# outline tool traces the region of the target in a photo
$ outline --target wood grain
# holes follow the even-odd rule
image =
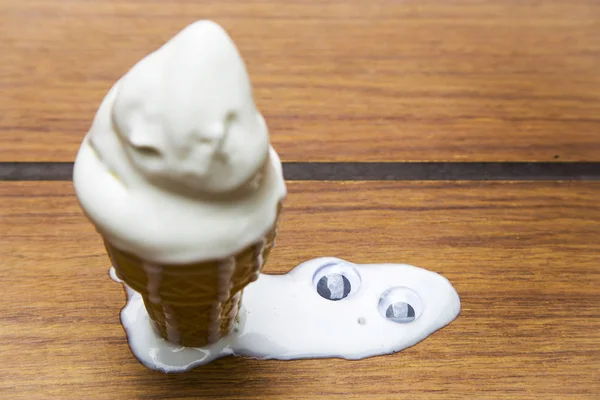
[[[98,236],[79,210],[69,182],[1,182],[0,187],[0,268],[3,278],[0,321],[0,397],[8,399],[186,399],[213,398],[264,399],[269,398],[392,399],[596,399],[600,390],[600,245],[598,236],[600,183],[536,182],[291,182],[276,249],[267,268],[269,273],[284,273],[303,260],[328,254],[357,262],[407,262],[442,273],[454,284],[462,298],[462,313],[455,322],[414,347],[399,354],[354,362],[330,359],[283,362],[226,358],[182,375],[165,375],[144,369],[131,355],[117,316],[125,298],[121,288],[107,277],[108,262]]]
[[[72,161],[99,103],[110,86],[137,61],[195,19],[210,18],[222,24],[233,36],[248,64],[255,87],[256,99],[270,126],[274,143],[285,161],[580,161],[600,161],[600,5],[594,0],[559,1],[515,0],[406,0],[253,0],[161,1],[148,0],[3,0],[0,4],[0,161]]]

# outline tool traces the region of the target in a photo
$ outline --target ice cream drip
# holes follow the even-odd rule
[[[237,325],[231,334],[210,346],[199,348],[178,346],[162,339],[152,328],[139,294],[125,286],[128,294],[127,303],[120,315],[133,353],[146,367],[166,372],[182,372],[224,356],[233,355],[265,359],[289,360],[293,359],[334,357],[354,360],[397,352],[414,345],[454,320],[460,312],[460,298],[450,282],[439,274],[406,264],[381,264],[359,265],[335,258],[318,258],[303,263],[285,275],[271,275],[261,274],[257,281],[246,287]],[[328,293],[319,289],[321,279],[327,275],[332,282]],[[350,286],[340,291],[337,287],[340,281]]]

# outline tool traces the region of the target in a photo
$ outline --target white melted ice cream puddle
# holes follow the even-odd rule
[[[458,294],[447,279],[436,273],[405,264],[380,264],[356,265],[337,258],[318,258],[303,263],[284,276],[260,274],[259,279],[245,288],[237,325],[232,333],[215,344],[201,348],[185,347],[171,343],[161,338],[152,327],[141,296],[118,279],[111,268],[111,277],[125,286],[128,301],[121,313],[121,321],[127,333],[129,344],[134,355],[147,367],[166,372],[182,372],[227,355],[247,356],[262,359],[278,359],[282,360],[335,357],[349,359],[358,359],[397,352],[414,345],[454,320],[460,312],[460,300]]]

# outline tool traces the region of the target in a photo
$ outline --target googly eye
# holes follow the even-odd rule
[[[378,308],[381,315],[388,320],[398,323],[410,323],[417,319],[423,312],[423,304],[421,299],[415,291],[405,287],[394,287],[385,291],[381,296],[378,303]]]
[[[354,265],[340,260],[335,262],[330,263],[323,266],[317,270],[313,277],[313,284],[316,291],[320,296],[328,300],[337,301],[341,300],[358,291],[361,281],[360,276]]]

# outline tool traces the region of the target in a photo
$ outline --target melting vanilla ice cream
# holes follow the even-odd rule
[[[74,172],[75,190],[81,206],[105,239],[120,249],[143,257],[149,301],[160,305],[161,265],[192,263],[205,260],[219,260],[218,297],[214,310],[220,313],[220,305],[230,294],[233,266],[232,255],[249,246],[257,246],[257,265],[261,265],[263,237],[276,222],[278,206],[286,194],[280,160],[269,144],[267,127],[253,100],[250,82],[243,62],[232,41],[220,26],[207,20],[189,26],[159,49],[139,62],[113,86],[104,99],[77,156]],[[310,357],[338,357],[356,359],[395,352],[415,344],[452,321],[460,312],[460,300],[452,285],[440,275],[412,266],[399,264],[357,265],[336,258],[322,258],[309,261],[282,276],[261,275],[245,289],[236,327],[232,333],[207,347],[193,348],[176,345],[180,333],[168,305],[163,305],[168,342],[154,330],[140,294],[124,284],[129,300],[120,315],[133,353],[147,367],[168,372],[184,371],[222,356],[234,355],[285,360]],[[218,339],[220,325],[214,325],[214,335]],[[112,269],[113,279],[119,280]]]

